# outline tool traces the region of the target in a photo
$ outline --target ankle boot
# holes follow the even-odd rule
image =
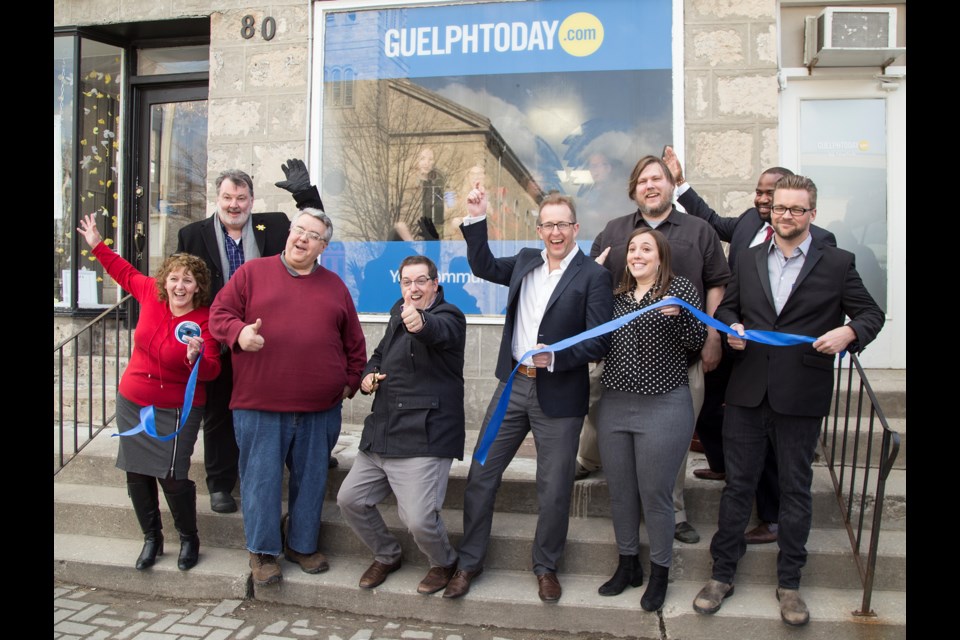
[[[194,483],[190,480],[188,488],[175,493],[164,492],[169,507],[174,519],[175,526],[179,534],[181,545],[178,560],[178,568],[183,571],[189,570],[197,564],[200,545],[200,541],[197,533],[196,490]]]
[[[144,536],[144,544],[135,565],[136,569],[143,570],[153,566],[157,556],[163,554],[163,544],[162,525],[160,516],[156,480],[145,476],[141,481],[127,482],[127,488],[135,513]]]
[[[613,576],[609,580],[599,587],[598,592],[600,595],[609,596],[619,595],[627,586],[638,587],[642,585],[643,581],[643,571],[637,555],[620,555],[618,566]]]
[[[651,562],[650,575],[647,588],[641,600],[641,607],[646,611],[651,612],[659,610],[664,604],[668,583],[669,571],[669,567],[661,566]]]

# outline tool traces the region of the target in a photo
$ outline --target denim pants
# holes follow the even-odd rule
[[[711,541],[711,552],[714,560],[713,579],[732,584],[738,563],[746,550],[744,531],[750,519],[757,482],[763,469],[767,447],[772,443],[779,467],[780,502],[778,540],[779,552],[777,560],[778,586],[789,589],[799,589],[802,569],[807,559],[806,545],[812,521],[812,465],[818,440],[822,418],[784,415],[773,410],[765,397],[760,406],[751,408],[732,405],[726,406],[723,427],[723,446],[727,478],[721,497],[717,532]]]
[[[252,552],[278,556],[282,551],[280,525],[282,506],[282,487],[284,463],[289,467],[288,526],[286,545],[297,553],[310,554],[316,552],[330,455],[341,432],[341,402],[330,409],[318,412],[277,412],[234,409],[234,427],[239,450],[239,465],[242,509],[247,549]]]

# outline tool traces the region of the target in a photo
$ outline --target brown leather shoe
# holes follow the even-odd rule
[[[726,473],[715,472],[706,467],[701,469],[696,469],[693,471],[693,475],[698,478],[707,480],[724,481],[726,477]]]
[[[325,555],[318,551],[311,554],[301,554],[287,547],[284,552],[285,558],[290,561],[298,564],[305,573],[312,574],[316,574],[329,570],[329,563]]]
[[[551,572],[537,576],[539,587],[539,596],[542,601],[547,602],[556,602],[561,598],[562,590],[556,574]]]
[[[385,564],[375,560],[363,574],[360,579],[359,584],[360,588],[371,589],[383,584],[389,574],[399,569],[402,563],[400,558],[395,563],[389,564]]]
[[[435,566],[430,569],[428,573],[419,584],[417,588],[417,592],[424,595],[432,594],[446,587],[450,581],[456,570],[456,563],[448,567]]]
[[[280,582],[282,578],[282,572],[276,557],[268,554],[259,554],[250,552],[249,566],[251,567],[253,580],[257,586],[264,586]]]
[[[469,571],[457,569],[448,583],[442,597],[445,598],[458,598],[468,593],[470,589],[470,585],[473,580],[483,572],[482,567],[474,571]]]
[[[744,537],[746,544],[760,544],[777,542],[778,523],[762,523],[753,529],[745,533]]]

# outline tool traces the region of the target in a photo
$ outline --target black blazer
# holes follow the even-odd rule
[[[220,232],[218,215],[216,213],[209,218],[189,224],[179,230],[177,252],[185,252],[199,257],[204,260],[211,272],[211,301],[224,286],[226,279],[222,267],[216,234]],[[262,257],[277,255],[284,250],[289,233],[290,219],[283,212],[251,213],[254,235]]]
[[[212,216],[185,226],[178,233],[178,241],[177,252],[185,252],[200,257],[207,265],[211,273],[211,301],[222,288],[227,279],[222,272],[222,267],[216,234],[221,230],[217,224],[218,216],[215,212]],[[290,221],[287,215],[281,212],[251,213],[254,234],[261,256],[266,257],[280,254],[284,250],[289,233]],[[323,204],[316,186],[311,187],[292,194],[298,209],[314,208],[324,211]]]
[[[549,345],[609,321],[614,313],[610,272],[579,250],[563,274],[548,302],[538,333],[538,342]],[[540,249],[526,248],[514,256],[495,259],[488,245],[486,220],[460,227],[468,246],[468,259],[471,269],[476,276],[495,283],[509,286],[507,309],[496,370],[496,378],[505,382],[515,364],[512,352],[512,341],[523,279],[529,272],[544,264]],[[549,417],[585,416],[587,412],[589,392],[588,363],[602,358],[608,350],[610,333],[584,341],[554,354],[554,372],[538,368],[536,381],[541,410]]]
[[[741,323],[747,329],[776,331],[817,337],[844,324],[844,315],[852,318],[848,324],[858,336],[848,349],[857,353],[876,337],[885,322],[884,314],[865,288],[855,267],[854,254],[814,239],[792,292],[780,314],[776,314],[767,266],[769,241],[740,253],[731,282],[714,317],[727,324]],[[749,341],[744,351],[733,351],[733,367],[726,395],[726,403],[746,407],[758,407],[766,394],[772,409],[782,414],[800,416],[823,416],[828,413],[833,387],[835,356],[818,353],[810,344],[782,347],[769,346]]]
[[[729,251],[728,258],[731,269],[736,265],[736,260],[739,252],[748,249],[750,244],[764,224],[757,209],[752,207],[737,217],[720,216],[710,207],[691,186],[683,195],[678,197],[678,201],[688,213],[704,220],[710,224],[717,233],[720,239],[729,243]],[[814,241],[820,241],[830,246],[837,247],[837,242],[833,233],[815,225],[811,225],[810,231]]]

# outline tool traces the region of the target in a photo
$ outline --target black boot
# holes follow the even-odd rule
[[[651,612],[659,610],[664,604],[668,583],[669,571],[669,567],[664,567],[651,562],[650,575],[647,588],[641,599],[641,607],[646,611]]]
[[[598,592],[600,595],[609,596],[619,595],[627,586],[638,587],[643,584],[643,571],[637,555],[620,555],[618,566],[613,576],[609,580],[599,587]]]
[[[127,487],[139,524],[144,535],[144,545],[135,565],[136,569],[143,570],[153,566],[157,556],[163,554],[163,542],[162,527],[159,509],[157,484],[154,478],[147,476],[139,476],[134,480],[128,475]]]
[[[196,494],[195,484],[191,481],[178,481],[178,492],[168,492],[165,486],[164,491],[167,502],[174,519],[175,526],[180,536],[181,545],[178,560],[178,569],[185,571],[197,565],[200,545],[197,529]]]

